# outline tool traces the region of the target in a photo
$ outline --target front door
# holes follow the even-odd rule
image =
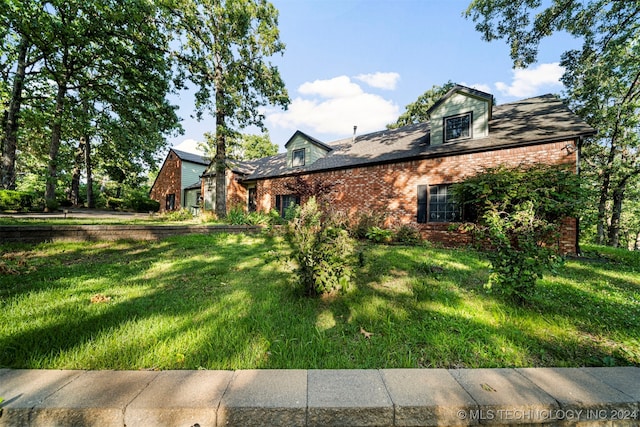
[[[248,211],[251,212],[255,212],[257,208],[256,201],[257,195],[257,191],[256,187],[253,187],[248,189]]]
[[[166,211],[171,211],[175,209],[175,195],[173,192],[172,194],[168,194],[166,197]]]

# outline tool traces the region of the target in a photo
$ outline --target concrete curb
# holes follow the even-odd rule
[[[462,426],[473,425],[640,426],[640,367],[610,368],[458,369],[304,370],[171,371],[85,371],[0,369],[0,395],[4,400],[0,408],[0,426],[50,425],[115,426],[339,426]]]

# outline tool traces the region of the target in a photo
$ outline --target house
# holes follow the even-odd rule
[[[285,145],[286,153],[249,162],[229,162],[227,173],[227,204],[229,208],[240,205],[249,210],[269,211],[274,208],[281,212],[291,203],[305,202],[291,189],[297,176],[309,183],[332,182],[332,208],[348,213],[385,211],[393,223],[414,224],[426,239],[447,244],[464,243],[469,237],[451,230],[450,224],[458,219],[458,211],[452,202],[450,185],[473,175],[485,167],[528,163],[565,164],[576,165],[579,159],[578,144],[581,139],[593,135],[596,131],[571,112],[563,102],[551,94],[496,106],[491,94],[458,85],[452,89],[429,110],[430,121],[326,143],[300,131],[295,132]],[[568,218],[562,224],[561,250],[567,253],[576,252],[576,219]],[[212,206],[216,174],[210,170],[203,175],[202,193]]]
[[[149,197],[160,202],[160,212],[172,211],[183,208],[195,210],[198,205],[201,194],[201,187],[200,177],[206,170],[210,160],[200,155],[172,148],[167,155],[150,191]]]

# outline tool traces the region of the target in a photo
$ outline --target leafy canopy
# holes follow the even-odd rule
[[[405,108],[405,112],[400,115],[396,122],[387,125],[387,129],[395,129],[403,126],[425,122],[429,120],[427,112],[431,107],[451,89],[456,85],[453,82],[449,81],[441,86],[435,85],[417,98],[417,100],[409,104]]]

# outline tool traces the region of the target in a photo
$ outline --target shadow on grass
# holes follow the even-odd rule
[[[614,314],[617,304],[598,292],[598,282],[610,279],[611,270],[585,271],[583,263],[568,264],[563,273],[543,281],[535,305],[523,308],[512,307],[482,290],[488,276],[487,264],[475,252],[407,247],[372,246],[365,248],[365,262],[354,291],[334,299],[301,299],[293,289],[288,271],[280,262],[270,261],[269,252],[280,247],[277,237],[233,235],[211,236],[176,237],[160,242],[121,242],[113,244],[44,245],[40,253],[32,252],[19,275],[0,276],[0,366],[34,368],[133,369],[346,368],[561,366],[602,365],[613,356],[618,364],[639,364],[638,343],[624,343],[638,338],[638,324],[628,316],[637,313],[637,300],[621,303],[621,315]],[[620,296],[628,296],[636,285],[608,282]],[[89,299],[98,293],[111,298],[108,302],[92,304]],[[600,307],[591,315],[580,306]],[[14,286],[16,276],[23,282]]]

